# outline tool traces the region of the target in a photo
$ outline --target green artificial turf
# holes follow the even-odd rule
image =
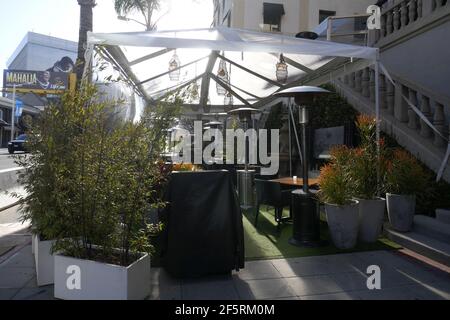
[[[348,250],[341,250],[334,247],[329,234],[326,222],[321,221],[321,239],[325,241],[325,245],[317,248],[298,247],[291,245],[288,241],[292,235],[292,223],[286,223],[282,224],[280,233],[277,232],[276,224],[274,220],[273,210],[268,210],[265,206],[261,206],[258,218],[258,224],[256,230],[254,226],[254,211],[244,212],[243,219],[245,246],[245,254],[246,260],[270,259],[300,257],[354,252],[359,251],[384,250],[390,250],[402,248],[399,245],[385,238],[380,238],[377,242],[372,244],[359,242],[355,248]],[[289,213],[285,210],[284,214]]]

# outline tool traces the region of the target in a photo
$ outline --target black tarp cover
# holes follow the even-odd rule
[[[166,223],[162,246],[162,261],[164,268],[174,277],[197,277],[212,274],[219,274],[228,273],[232,270],[244,267],[244,251],[242,217],[231,175],[228,171],[222,171],[178,172],[174,172],[171,177],[166,194],[166,200],[169,204],[163,212],[161,218]]]

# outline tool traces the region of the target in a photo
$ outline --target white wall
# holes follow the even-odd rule
[[[375,3],[377,0],[221,0],[220,5],[225,1],[225,10],[221,7],[222,18],[231,7],[232,9],[232,27],[260,31],[263,21],[263,2],[283,4],[286,14],[282,17],[281,33],[293,35],[301,31],[312,30],[319,24],[319,10],[323,10],[336,11],[337,15],[351,15],[357,13],[365,13],[368,6]]]
[[[233,2],[244,1],[245,5],[244,10],[244,29],[255,30],[260,31],[262,27],[263,21],[263,3],[266,2],[275,3],[279,3],[284,5],[285,14],[282,18],[281,23],[281,32],[287,34],[295,34],[299,32],[299,23],[300,1],[272,0],[236,0]]]
[[[309,0],[309,17],[308,26],[309,30],[313,30],[319,23],[319,10],[335,11],[337,16],[350,15],[363,13],[367,13],[366,12],[368,6],[376,3],[376,0]]]

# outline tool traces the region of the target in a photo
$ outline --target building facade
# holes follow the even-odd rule
[[[36,33],[28,32],[18,46],[7,62],[8,69],[27,70],[34,70],[43,71],[54,67],[57,62],[62,62],[67,67],[70,59],[73,64],[77,56],[77,42],[75,42]]]
[[[24,37],[7,62],[8,70],[28,70],[39,71],[62,72],[70,73],[74,70],[77,53],[77,43],[75,42],[36,33],[28,32]],[[22,116],[15,118],[15,136],[27,130],[27,125],[49,102],[52,96],[43,96],[30,93],[19,93],[15,96],[23,102],[24,106]],[[0,147],[6,147],[11,135],[11,122],[12,96],[11,92],[4,92],[0,102]]]
[[[329,16],[341,16],[365,13],[369,5],[377,3],[375,0],[265,0],[214,0],[214,25],[222,25],[230,27],[256,31],[275,32],[279,32],[289,35],[294,35],[302,31],[311,31]]]

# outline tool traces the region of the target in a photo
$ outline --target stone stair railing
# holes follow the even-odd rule
[[[449,134],[450,98],[446,96],[439,96],[426,89],[392,75],[395,85],[391,83],[385,75],[379,74],[379,86],[380,108],[382,119],[382,129],[388,133],[400,139],[399,143],[408,149],[434,171],[438,171],[444,157],[448,144]],[[350,74],[335,81],[340,93],[348,99],[351,104],[360,111],[375,114],[375,71],[371,68],[366,68]],[[417,107],[441,134],[435,133],[413,110],[402,96],[407,97],[409,101]],[[450,182],[450,172],[448,168],[443,178]],[[403,136],[398,137],[400,131]]]
[[[391,0],[382,7],[381,24],[381,30],[378,31],[375,37],[375,46],[382,47],[392,41],[394,41],[399,37],[404,37],[407,33],[416,31],[423,27],[424,25],[448,15],[450,11],[450,0]]]

